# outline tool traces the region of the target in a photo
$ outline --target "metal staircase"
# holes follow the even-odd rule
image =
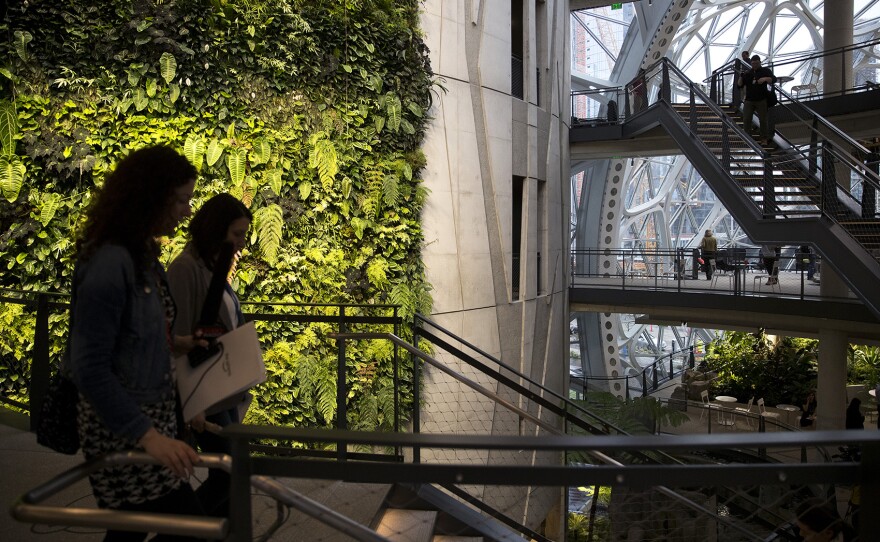
[[[846,284],[876,315],[880,315],[880,289],[875,288],[880,278],[880,220],[876,207],[876,195],[880,185],[880,178],[872,169],[870,152],[824,119],[780,90],[789,114],[799,120],[774,138],[775,148],[763,148],[744,131],[739,120],[717,104],[666,59],[662,59],[647,72],[652,75],[648,82],[659,99],[636,119],[643,127],[656,122],[671,136],[752,240],[760,243],[811,244]]]

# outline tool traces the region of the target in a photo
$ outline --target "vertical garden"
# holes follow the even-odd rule
[[[420,149],[431,99],[432,73],[418,27],[418,0],[11,0],[2,14],[0,52],[0,289],[69,293],[76,234],[85,209],[107,170],[130,149],[166,143],[182,151],[200,171],[193,208],[216,193],[229,192],[243,200],[255,214],[249,243],[237,265],[234,286],[243,302],[398,304],[404,317],[430,309],[430,297],[420,256],[422,233],[419,220],[426,193],[418,176],[426,161]],[[335,349],[322,324],[299,325],[262,323],[261,332],[270,378],[258,391],[252,418],[263,423],[328,426],[335,416]],[[390,400],[390,346],[365,342],[351,347],[349,424],[353,427],[390,427],[382,403]],[[30,360],[33,312],[20,304],[0,304],[0,392],[16,394],[9,370]],[[53,361],[60,357],[67,314],[55,313],[51,318]],[[165,263],[184,246],[182,233],[163,243]]]

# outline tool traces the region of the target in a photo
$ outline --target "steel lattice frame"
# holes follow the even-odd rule
[[[620,248],[624,247],[691,248],[698,245],[701,231],[712,228],[724,246],[752,246],[747,237],[685,157],[681,155],[581,163],[572,166],[572,248]],[[742,49],[777,61],[823,49],[823,20],[824,0],[748,1],[741,0],[653,1],[654,8],[666,6],[667,11],[654,28],[645,28],[646,13],[637,9],[622,51],[608,51],[617,64],[644,67],[666,55],[694,81],[706,80],[712,70],[739,56]],[[672,328],[651,329],[636,323],[633,315],[600,315],[598,329],[577,329],[591,339],[579,341],[581,369],[588,376],[622,376],[641,372],[641,363],[671,350],[673,344],[681,348],[712,339],[713,333],[707,330]],[[854,0],[854,34],[856,43],[880,37],[880,0]],[[880,62],[877,49],[853,56],[854,74],[865,79],[877,72]],[[811,63],[788,63],[776,75],[791,75],[797,81],[807,78]],[[610,84],[615,85],[626,82],[635,74],[613,69]],[[584,347],[598,333],[602,346],[591,359]],[[573,32],[594,14],[588,10],[574,15]],[[587,204],[589,198],[602,196],[601,206]],[[572,72],[584,73],[582,66],[572,66]],[[611,391],[622,395],[624,390],[618,386]],[[588,216],[599,209],[601,217]],[[586,223],[598,227],[589,232]],[[588,186],[598,181],[602,186]]]

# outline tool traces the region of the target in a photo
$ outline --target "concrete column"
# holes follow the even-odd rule
[[[825,51],[853,44],[854,37],[853,28],[854,0],[835,0],[833,9],[826,9],[824,13],[825,17],[824,39]],[[838,91],[851,87],[853,82],[852,63],[852,52],[843,53],[824,57],[824,89],[826,93]]]
[[[818,387],[816,396],[817,404],[817,416],[816,429],[827,430],[844,429],[845,425],[846,395],[846,362],[847,344],[846,335],[838,331],[820,330],[819,334],[818,357]]]

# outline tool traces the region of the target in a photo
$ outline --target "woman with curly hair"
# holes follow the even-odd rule
[[[192,447],[177,438],[177,401],[171,366],[171,331],[176,311],[159,256],[158,237],[172,235],[180,222],[191,214],[190,204],[197,172],[185,158],[169,147],[159,146],[132,151],[115,166],[88,210],[86,226],[77,242],[77,260],[72,291],[71,322],[67,366],[80,394],[77,419],[81,445],[87,460],[112,452],[141,449],[158,461],[159,465],[125,465],[100,469],[89,477],[99,507],[108,509],[197,515],[203,513],[187,480],[198,457]],[[105,541],[139,541],[146,538],[146,533],[108,530]],[[193,337],[180,337],[178,348],[192,347]]]

